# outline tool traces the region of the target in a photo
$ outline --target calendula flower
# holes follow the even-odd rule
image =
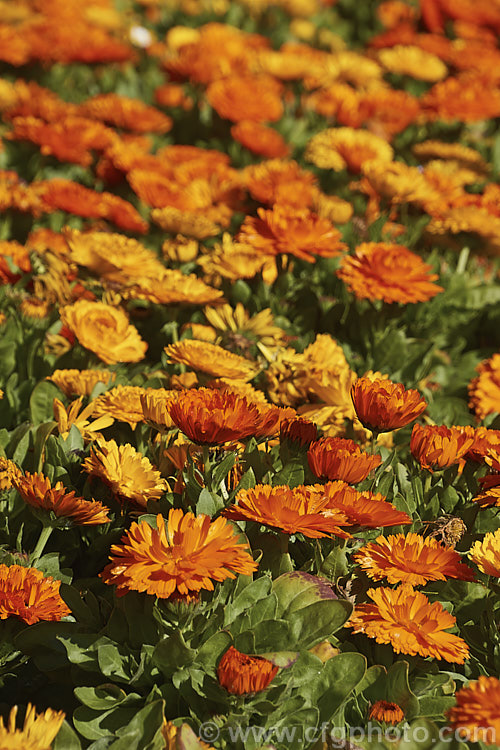
[[[500,529],[492,533],[487,533],[484,537],[482,541],[475,542],[468,553],[468,557],[475,563],[483,573],[496,577],[500,577]]]
[[[90,441],[102,437],[98,431],[109,426],[114,423],[114,418],[109,415],[98,416],[93,422],[90,418],[96,416],[95,411],[95,402],[91,402],[80,412],[83,401],[82,395],[66,408],[59,399],[54,398],[53,403],[53,412],[59,433],[63,439],[67,438],[73,425],[78,429],[85,441]]]
[[[196,305],[213,304],[221,300],[223,292],[210,286],[193,274],[185,275],[179,270],[163,269],[156,279],[145,277],[136,279],[134,283],[130,283],[121,290],[122,297],[129,299],[139,299],[148,300],[156,304],[171,304]]]
[[[12,461],[4,457],[0,457],[0,491],[11,489],[13,485],[13,480],[22,473],[18,466]]]
[[[323,169],[341,170],[346,169],[356,173],[360,172],[363,162],[376,159],[380,161],[391,162],[394,154],[393,149],[386,140],[366,130],[350,128],[329,128],[318,133],[308,143],[304,157],[310,162]]]
[[[118,545],[111,545],[111,562],[100,575],[107,584],[117,584],[117,594],[122,595],[131,590],[143,591],[160,598],[167,598],[175,594],[184,597],[204,589],[211,591],[214,589],[213,581],[221,582],[229,578],[234,579],[237,574],[250,575],[258,568],[253,560],[247,545],[240,541],[232,525],[220,517],[211,522],[210,516],[185,513],[180,509],[171,509],[166,526],[164,517],[157,514],[156,521],[157,528],[153,529],[147,522],[133,523]]]
[[[357,633],[362,633],[382,644],[390,644],[396,653],[400,653],[430,657],[462,665],[469,654],[468,646],[463,639],[445,631],[455,625],[456,619],[437,602],[431,604],[426,596],[409,585],[402,585],[395,589],[383,588],[369,589],[367,593],[374,603],[356,605],[355,611],[348,624]]]
[[[427,301],[444,289],[433,283],[438,278],[437,274],[430,273],[431,267],[423,262],[421,258],[404,246],[388,243],[364,242],[356,248],[354,256],[344,256],[337,274],[346,284],[348,288],[357,298],[374,300],[379,299],[389,303],[397,302],[404,304]]]
[[[48,316],[50,309],[50,304],[48,301],[34,297],[25,297],[20,304],[20,312],[26,317],[37,319],[43,319]]]
[[[404,710],[396,703],[383,700],[376,701],[371,707],[369,714],[369,721],[373,720],[389,724],[396,725],[403,721],[404,717]]]
[[[29,625],[42,621],[58,621],[72,613],[59,594],[61,581],[56,580],[49,576],[45,577],[40,569],[28,568],[17,565],[8,566],[1,564],[0,569],[0,621],[12,617],[17,617]]]
[[[143,359],[147,349],[147,345],[141,338],[136,328],[130,324],[127,314],[121,309],[99,302],[92,302],[85,300],[80,300],[73,304],[60,309],[61,321],[74,333],[81,345],[97,354],[106,364],[113,364],[119,362],[137,362]]]
[[[146,389],[138,386],[125,386],[119,385],[100,395],[92,403],[94,406],[94,415],[101,417],[106,416],[120,422],[128,423],[133,430],[144,419],[141,401],[141,396],[145,393]]]
[[[180,430],[194,442],[202,444],[221,444],[228,441],[241,440],[256,434],[261,420],[261,415],[257,405],[233,393],[227,393],[207,388],[200,388],[195,390],[186,390],[180,393],[176,399],[169,406],[170,417]]]
[[[48,378],[58,386],[68,398],[75,395],[89,396],[98,383],[108,384],[114,380],[116,376],[113,372],[106,370],[86,370],[68,369],[64,370],[58,369],[53,372]]]
[[[425,426],[415,424],[413,428],[410,443],[410,450],[422,467],[430,470],[434,468],[441,469],[458,463],[462,469],[465,462],[464,457],[474,443],[474,428],[467,427]]]
[[[439,57],[416,46],[408,45],[395,45],[394,47],[383,49],[378,52],[378,60],[388,72],[411,76],[416,79],[434,83],[443,79],[447,76],[447,67]]]
[[[353,557],[370,578],[377,580],[387,579],[388,583],[407,583],[414,586],[423,585],[431,580],[446,580],[450,578],[469,581],[475,580],[474,572],[460,561],[460,555],[453,549],[440,544],[436,539],[412,533],[398,535],[380,536],[374,541],[361,548]]]
[[[166,133],[172,128],[172,119],[168,116],[153,107],[147,105],[139,99],[133,99],[113,93],[95,95],[79,106],[82,112],[95,120],[102,121],[114,126],[141,133],[153,132],[158,133]]]
[[[262,657],[245,654],[230,646],[221,659],[217,668],[218,683],[230,693],[236,695],[245,695],[260,692],[266,689],[278,672],[278,667],[268,660]]]
[[[283,88],[282,84],[274,78],[263,74],[251,76],[230,75],[215,81],[208,86],[206,93],[207,99],[210,104],[221,117],[236,122],[247,120],[258,122],[273,122],[281,119],[283,112],[282,94]]]
[[[216,221],[209,218],[200,213],[178,209],[170,206],[160,208],[156,208],[151,211],[151,220],[165,231],[174,234],[182,234],[200,240],[217,235],[221,232],[222,228]]]
[[[240,143],[246,148],[254,153],[267,158],[280,158],[288,156],[290,149],[286,142],[278,131],[266,126],[261,123],[250,120],[244,120],[239,122],[231,128],[231,135],[234,140]]]
[[[367,477],[369,473],[381,463],[381,456],[377,454],[368,454],[362,451],[357,443],[349,439],[326,437],[311,443],[307,456],[310,469],[318,477],[333,480],[342,480],[348,483],[358,483]]]
[[[280,427],[280,441],[286,441],[297,444],[301,446],[308,446],[313,442],[317,440],[318,433],[317,426],[308,420],[300,418],[284,419]]]
[[[478,503],[482,507],[500,507],[500,474],[490,474],[478,479],[482,489],[479,495],[473,498],[474,502]]]
[[[13,284],[21,278],[23,274],[31,272],[31,263],[29,258],[29,254],[25,247],[15,241],[0,240],[0,284],[6,284],[8,283]]]
[[[227,304],[204,308],[204,315],[224,343],[229,343],[243,350],[253,343],[260,342],[266,346],[278,346],[286,337],[285,331],[274,324],[273,315],[270,308],[266,308],[251,316],[241,303],[237,303],[234,309]]]
[[[203,372],[216,377],[222,377],[240,380],[250,380],[258,373],[256,364],[217,345],[195,340],[186,339],[165,347],[165,351],[171,361],[183,364],[198,372]]]
[[[155,389],[149,388],[147,389],[141,389],[140,402],[144,421],[145,421],[159,429],[167,429],[175,425],[170,415],[169,409],[173,402],[179,397],[175,390],[168,390],[161,388]]]
[[[292,255],[312,263],[316,260],[315,256],[324,257],[335,257],[343,253],[348,248],[341,240],[340,232],[326,219],[321,218],[307,209],[297,209],[287,206],[277,205],[271,210],[257,209],[258,217],[246,217],[237,236],[238,241],[251,246],[255,252],[267,255]]]
[[[59,732],[65,717],[65,713],[61,711],[56,711],[50,708],[37,715],[35,707],[28,703],[22,728],[17,728],[16,723],[18,708],[17,704],[11,709],[7,725],[5,725],[2,717],[0,717],[0,746],[6,750],[50,750],[53,741]]]
[[[244,178],[246,186],[251,195],[256,201],[271,206],[275,204],[293,206],[297,208],[306,208],[311,207],[317,190],[316,183],[316,178],[311,172],[300,168],[297,162],[292,160],[271,159],[246,168],[244,172]]]
[[[416,144],[412,148],[413,153],[421,160],[430,159],[442,159],[453,160],[461,164],[463,167],[471,169],[479,173],[487,174],[489,170],[489,165],[477,150],[459,143],[451,143],[430,139]]]
[[[59,481],[53,486],[48,478],[42,474],[25,472],[24,476],[21,472],[12,479],[12,484],[27,504],[34,509],[52,513],[58,518],[66,518],[76,525],[97,525],[109,522],[108,510],[102,503],[93,500],[89,501],[76,495],[75,491],[70,491]]]
[[[426,410],[427,404],[418,391],[412,389],[406,390],[402,384],[385,379],[361,377],[351,386],[351,396],[357,416],[364,427],[374,432],[384,432],[400,428],[410,423]]]
[[[487,745],[496,747],[500,730],[500,715],[499,711],[500,699],[500,681],[497,677],[480,675],[477,681],[470,682],[467,686],[457,691],[455,695],[456,705],[447,711],[446,715],[452,729],[467,741],[481,742]]]
[[[333,535],[348,539],[350,535],[338,526],[349,525],[346,516],[340,511],[330,509],[329,498],[312,488],[301,486],[293,488],[286,486],[274,486],[259,484],[252,489],[239,491],[236,497],[236,503],[222,512],[226,517],[236,520],[253,521],[289,534],[300,533],[309,538],[319,538]]]
[[[203,271],[205,276],[209,282],[219,286],[224,278],[234,281],[239,279],[252,278],[260,272],[264,281],[270,285],[277,279],[277,269],[274,257],[263,256],[254,252],[252,247],[242,243],[235,243],[228,233],[224,233],[221,243],[216,243],[209,253],[199,256],[197,262]]]
[[[166,490],[166,482],[153,467],[149,459],[136,450],[129,444],[118,446],[115,440],[109,441],[100,441],[99,446],[91,448],[90,455],[82,464],[82,468],[91,476],[95,476],[108,485],[113,493],[120,502],[127,500],[142,508],[146,508],[148,500],[158,500]]]
[[[483,419],[491,413],[500,412],[500,353],[498,353],[480,363],[477,368],[478,376],[471,381],[468,388],[469,394],[469,406],[475,413],[479,419]]]
[[[373,493],[369,491],[360,492],[342,481],[332,481],[323,485],[315,485],[316,491],[328,497],[329,501],[328,507],[336,511],[340,511],[347,517],[349,524],[369,528],[378,528],[409,524],[412,519],[404,512],[400,511],[392,504],[386,501],[385,497],[379,493]]]
[[[165,741],[164,750],[179,750],[187,744],[191,743],[194,750],[215,750],[212,746],[200,740],[197,733],[195,733],[188,724],[184,723],[177,727],[173,722],[164,720],[161,731],[162,737]]]
[[[428,119],[436,120],[458,120],[462,122],[473,122],[498,117],[500,113],[500,90],[489,86],[487,77],[475,72],[461,74],[455,77],[450,76],[434,85],[419,101]]]

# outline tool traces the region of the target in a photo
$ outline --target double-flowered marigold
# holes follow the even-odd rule
[[[342,512],[347,518],[349,524],[370,528],[380,528],[411,523],[411,519],[405,512],[400,511],[381,494],[368,491],[361,492],[342,481],[333,481],[322,485],[315,485],[316,490],[329,498],[329,509]]]
[[[111,520],[108,515],[108,509],[101,503],[97,501],[90,501],[76,495],[74,491],[69,491],[59,480],[53,487],[48,478],[41,474],[26,472],[25,476],[20,474],[11,480],[13,485],[26,503],[35,509],[52,513],[58,518],[66,518],[78,525],[97,525],[105,523]]]
[[[250,380],[257,374],[257,367],[254,363],[241,356],[229,351],[218,345],[192,339],[186,339],[165,347],[165,351],[171,361],[186,365],[196,371],[206,373],[215,377],[221,377],[239,380]]]
[[[97,370],[59,369],[53,372],[48,379],[55,383],[63,392],[67,396],[80,395],[89,396],[94,388],[99,383],[108,384],[113,381],[116,374],[108,370]]]
[[[393,149],[386,140],[367,130],[337,127],[324,130],[317,134],[309,141],[305,154],[305,158],[320,168],[338,170],[348,169],[353,172],[359,172],[364,161],[376,159],[382,161],[391,162],[394,154]]]
[[[156,515],[157,529],[152,528],[147,522],[133,523],[122,539],[120,544],[111,546],[110,563],[100,575],[107,584],[117,584],[118,595],[122,595],[131,590],[146,592],[160,598],[168,598],[173,595],[185,597],[202,589],[213,590],[213,581],[222,582],[228,578],[235,579],[237,574],[250,575],[258,568],[246,544],[240,541],[233,526],[223,518],[219,517],[214,522],[206,515],[196,516],[189,512],[185,513],[180,509],[171,509],[166,526],[164,516]]]
[[[108,364],[114,364],[120,362],[137,362],[143,359],[147,349],[147,345],[141,338],[136,328],[129,323],[128,317],[124,310],[99,302],[93,302],[86,300],[80,300],[73,304],[60,309],[60,314],[63,325],[68,327],[78,340],[81,345],[93,352],[102,360]]]
[[[277,529],[287,534],[300,533],[312,539],[334,535],[347,539],[350,535],[338,527],[349,524],[343,511],[330,508],[330,499],[313,487],[301,486],[293,488],[285,486],[260,485],[247,490],[240,490],[236,497],[236,504],[225,510],[223,515],[234,520],[254,521],[263,525]]]
[[[370,578],[377,580],[387,579],[390,584],[405,583],[415,586],[422,585],[430,581],[452,578],[469,581],[473,581],[475,577],[473,571],[466,565],[460,562],[460,554],[453,549],[440,544],[436,539],[419,535],[414,533],[387,536],[380,536],[374,541],[361,548],[353,557]]]
[[[30,625],[42,620],[47,621],[58,621],[72,613],[59,594],[61,581],[43,575],[42,571],[34,568],[28,568],[17,565],[8,566],[1,564],[0,569],[0,619],[3,620],[9,617],[17,617]]]
[[[317,477],[332,480],[342,480],[348,483],[358,483],[367,477],[369,473],[381,463],[381,456],[377,454],[368,454],[362,451],[359,445],[352,440],[348,439],[332,437],[326,437],[311,443],[307,456],[310,469]]]
[[[444,289],[434,283],[439,276],[430,272],[432,268],[417,255],[404,246],[381,242],[370,242],[359,245],[356,249],[354,256],[344,256],[337,274],[346,284],[348,288],[359,299],[382,300],[388,303],[414,303],[428,301]]]
[[[28,703],[22,728],[17,728],[16,723],[18,708],[17,704],[11,709],[6,727],[2,717],[0,717],[0,747],[4,750],[50,750],[53,741],[59,732],[65,717],[64,712],[49,708],[37,715],[35,707]]]
[[[101,441],[97,447],[91,448],[90,455],[82,464],[82,468],[91,476],[96,476],[109,486],[114,495],[121,501],[128,500],[143,508],[147,506],[148,500],[158,500],[166,490],[167,486],[166,481],[161,478],[160,472],[154,469],[148,458],[144,456],[129,444],[119,445],[113,440],[109,441]]]
[[[359,604],[349,622],[355,633],[364,633],[381,644],[390,644],[395,652],[434,658],[460,664],[464,663],[469,654],[468,646],[463,639],[445,631],[455,625],[457,619],[446,611],[439,602],[431,603],[423,593],[413,590],[411,585],[403,584],[396,589],[382,588],[368,590],[368,595],[374,603]]]
[[[495,532],[486,533],[482,541],[476,541],[471,548],[468,555],[471,560],[475,563],[483,573],[496,577],[500,577],[500,528]]]
[[[407,391],[401,383],[396,383],[385,379],[362,377],[357,380],[351,388],[351,396],[357,416],[365,427],[374,432],[384,432],[400,428],[408,424],[425,411],[427,404],[418,391],[411,389]]]
[[[463,468],[465,461],[464,457],[473,445],[475,437],[474,428],[470,427],[427,426],[416,424],[413,428],[410,443],[410,450],[422,467],[430,470],[434,468],[439,469],[445,468],[457,463]]]
[[[500,681],[497,677],[480,675],[477,681],[471,682],[465,687],[461,688],[455,695],[456,705],[447,712],[447,717],[452,729],[456,730],[460,736],[467,740],[475,742],[479,741],[498,748],[498,738],[500,734]]]
[[[208,388],[184,390],[169,406],[170,417],[183,433],[194,442],[202,444],[220,444],[227,441],[240,440],[255,435],[261,422],[261,414],[257,405],[234,393],[225,392]]]
[[[232,138],[254,153],[267,158],[278,158],[288,156],[290,149],[283,137],[277,130],[266,126],[261,123],[250,120],[244,120],[239,122],[231,128],[231,134]]]
[[[283,105],[281,96],[283,87],[279,81],[267,75],[232,75],[215,81],[209,85],[206,94],[209,103],[221,117],[236,122],[247,120],[258,122],[273,122],[281,119],[283,112]]]
[[[257,209],[258,217],[246,217],[242,225],[237,238],[239,242],[249,245],[258,253],[266,255],[277,255],[281,254],[292,255],[298,258],[312,263],[316,260],[315,256],[324,257],[335,257],[347,250],[347,246],[341,240],[341,234],[331,223],[328,219],[322,218],[306,208],[297,208],[287,205],[275,205],[271,211],[261,208]]]
[[[222,656],[217,669],[217,675],[220,685],[230,693],[236,695],[243,695],[264,691],[278,673],[278,667],[268,660],[260,656],[244,654],[232,646]]]

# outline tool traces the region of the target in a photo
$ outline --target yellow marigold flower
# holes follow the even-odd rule
[[[439,57],[416,46],[408,45],[395,45],[394,47],[383,49],[378,52],[378,60],[388,72],[407,75],[420,80],[431,82],[439,81],[446,77],[447,73],[447,67]]]
[[[204,312],[207,319],[219,334],[225,344],[231,343],[244,350],[249,344],[260,341],[267,346],[276,346],[284,340],[286,336],[285,331],[274,324],[271,310],[267,308],[251,317],[245,308],[240,302],[234,309],[229,304],[205,308]]]
[[[122,595],[131,590],[144,591],[162,599],[177,594],[184,597],[204,589],[213,591],[213,581],[221,582],[227,579],[235,579],[237,574],[251,575],[257,568],[246,543],[240,541],[232,525],[220,516],[214,522],[206,515],[195,516],[189,512],[185,513],[180,509],[171,509],[166,523],[162,515],[156,517],[157,528],[153,529],[147,522],[133,523],[122,539],[120,544],[111,546],[110,563],[99,576],[107,583],[117,585],[117,595]]]
[[[165,268],[154,251],[148,249],[137,240],[118,233],[113,233],[93,231],[85,233],[75,230],[66,229],[65,234],[69,247],[69,256],[71,261],[87,268],[100,277],[108,281],[123,284],[140,277],[157,279]]]
[[[24,316],[42,320],[48,316],[50,309],[50,304],[45,300],[34,297],[28,297],[23,299],[20,305],[20,311]]]
[[[188,724],[183,724],[179,727],[175,726],[173,722],[164,720],[162,728],[162,736],[165,741],[165,745],[164,750],[181,750],[188,745],[194,750],[214,750],[213,746],[201,741]]]
[[[256,374],[258,369],[256,364],[217,345],[194,340],[185,339],[164,348],[171,361],[186,365],[196,371],[206,373],[215,377],[223,377],[240,380],[251,380]]]
[[[158,500],[166,490],[166,482],[153,467],[149,459],[136,450],[129,444],[118,446],[115,440],[101,441],[98,447],[91,448],[90,456],[83,461],[82,468],[91,476],[96,476],[109,486],[111,490],[120,502],[127,500],[142,508],[146,508],[148,500]]]
[[[128,286],[120,291],[125,298],[148,300],[157,304],[183,304],[194,305],[213,304],[222,299],[222,292],[210,286],[194,275],[185,275],[180,270],[164,269],[156,279],[146,278],[138,278],[135,283]]]
[[[471,381],[468,388],[469,396],[469,406],[475,413],[479,419],[483,419],[488,415],[492,413],[500,412],[500,353],[496,353],[490,358],[481,362],[477,367],[478,376]]]
[[[94,415],[99,417],[108,416],[118,421],[128,423],[133,430],[143,419],[143,413],[141,403],[141,397],[145,392],[144,388],[137,386],[125,386],[119,385],[100,395],[92,402],[94,406]]]
[[[312,206],[313,210],[317,215],[330,221],[334,224],[345,224],[352,218],[353,210],[351,203],[336,196],[326,195],[318,190],[313,199]]]
[[[498,737],[500,733],[500,717],[498,709],[500,702],[500,681],[497,677],[480,675],[477,681],[471,682],[466,686],[457,691],[455,695],[456,705],[452,708],[446,714],[451,726],[466,743],[479,741],[489,746],[498,747]]]
[[[128,316],[122,309],[109,306],[100,302],[91,302],[87,300],[80,300],[72,305],[61,308],[60,313],[62,322],[74,333],[81,345],[97,354],[98,357],[108,364],[114,364],[120,362],[138,362],[144,358],[148,346],[141,338],[136,328],[129,323]]]
[[[221,284],[221,277],[234,281],[239,279],[252,278],[261,271],[264,282],[271,285],[277,277],[276,259],[258,255],[253,248],[245,244],[234,242],[229,233],[224,233],[222,243],[216,243],[210,252],[198,257],[197,262],[210,282],[217,285]]]
[[[363,162],[362,172],[371,187],[378,195],[396,205],[403,203],[412,203],[432,213],[435,206],[442,210],[446,205],[444,198],[438,190],[432,187],[420,170],[416,167],[410,167],[400,162],[387,162],[375,160]]]
[[[89,501],[75,495],[75,491],[68,491],[61,481],[52,486],[49,479],[42,474],[26,472],[25,476],[20,473],[12,479],[12,483],[25,502],[30,506],[35,509],[53,513],[56,517],[70,519],[75,525],[97,525],[109,522],[108,510],[102,503],[93,500]]]
[[[12,461],[4,457],[0,457],[0,491],[11,489],[14,479],[21,474],[21,471],[17,465]]]
[[[160,429],[170,428],[175,425],[170,415],[169,409],[171,405],[178,396],[178,392],[173,390],[168,390],[161,388],[155,389],[150,388],[144,389],[140,397],[140,402],[143,414],[143,420]]]
[[[68,397],[75,395],[89,396],[98,383],[108,384],[115,379],[116,374],[107,370],[97,370],[57,369],[47,379],[53,381],[63,392]]]
[[[49,576],[45,577],[40,569],[28,568],[17,565],[8,566],[1,564],[0,569],[0,621],[12,617],[17,617],[30,625],[40,621],[58,621],[72,613],[58,593],[62,582]]]
[[[412,149],[413,153],[421,159],[450,159],[458,162],[464,167],[486,174],[490,168],[479,152],[472,148],[465,146],[460,143],[451,143],[430,139],[414,145]]]
[[[464,232],[478,235],[483,241],[481,250],[484,254],[497,255],[500,251],[500,217],[494,216],[485,207],[469,206],[459,206],[448,209],[444,215],[434,217],[426,227],[426,232],[435,235],[452,235]]]
[[[64,711],[55,711],[50,708],[37,715],[35,707],[28,702],[25,715],[24,723],[21,729],[16,728],[16,723],[18,708],[17,704],[11,709],[6,727],[0,716],[0,746],[6,750],[50,750],[53,741],[59,732],[65,717]]]
[[[205,341],[215,343],[217,338],[217,333],[215,329],[211,326],[206,325],[197,323],[186,323],[181,330],[183,334],[186,331],[190,331],[193,339]]]
[[[359,172],[364,162],[371,160],[377,160],[391,163],[394,154],[393,149],[386,140],[368,131],[346,127],[324,129],[316,135],[308,143],[305,154],[305,158],[320,168],[338,170],[348,169],[353,172]]]
[[[172,207],[165,207],[161,208],[154,208],[151,212],[151,219],[165,231],[174,234],[182,234],[200,240],[219,234],[221,230],[220,225],[211,219],[202,214],[191,211],[185,211]]]
[[[199,243],[194,239],[190,239],[179,234],[174,240],[165,240],[162,246],[162,251],[163,255],[167,260],[179,263],[185,263],[194,261],[197,258],[199,250]]]
[[[484,537],[482,541],[475,542],[469,551],[468,556],[479,568],[484,573],[496,577],[500,577],[500,528],[495,533],[487,533]]]
[[[454,579],[469,581],[475,580],[474,572],[466,565],[460,562],[460,555],[452,548],[442,545],[435,538],[421,536],[415,533],[380,536],[374,541],[361,548],[353,557],[370,578],[377,580],[387,579],[390,584],[402,582],[414,585],[425,585],[428,581]]]
[[[66,408],[59,399],[54,398],[53,405],[54,418],[57,423],[59,434],[65,439],[68,437],[70,429],[74,425],[80,432],[85,441],[90,441],[102,437],[98,431],[109,426],[114,423],[114,418],[108,415],[101,416],[91,422],[89,418],[94,416],[95,402],[92,402],[88,405],[80,412],[84,396],[80,396]]]

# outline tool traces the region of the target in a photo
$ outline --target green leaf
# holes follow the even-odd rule
[[[60,729],[52,746],[52,750],[81,750],[81,744],[76,734],[67,721],[64,721]]]
[[[84,705],[92,709],[99,711],[104,711],[121,704],[126,699],[127,695],[122,689],[112,683],[108,683],[95,687],[79,687],[75,688],[74,693],[78,700]]]
[[[343,626],[353,611],[353,605],[347,601],[330,599],[332,600],[319,601],[284,616],[289,620],[292,641],[298,647],[309,648],[329,637]]]
[[[441,719],[444,718],[444,712],[456,704],[455,696],[424,696],[419,699],[419,715],[422,717],[437,718]]]
[[[397,703],[403,710],[407,719],[411,719],[418,714],[419,707],[419,703],[417,698],[410,688],[408,679],[409,667],[409,663],[405,660],[396,662],[388,669],[386,681],[386,701]]]
[[[194,661],[203,665],[204,671],[209,672],[214,669],[222,654],[228,649],[232,642],[231,634],[226,631],[220,631],[209,638],[197,651]]]
[[[366,660],[363,655],[356,653],[343,653],[334,657],[325,663],[314,684],[313,695],[316,700],[315,704],[320,712],[320,721],[329,721],[348,698],[350,694],[362,680],[366,672]]]
[[[165,740],[162,736],[161,729],[162,729],[164,713],[164,700],[159,700],[147,705],[135,714],[131,721],[125,726],[115,733],[121,737],[110,745],[109,750],[164,750],[165,746]]]
[[[176,629],[173,634],[165,638],[158,643],[154,649],[152,657],[153,661],[164,674],[169,675],[177,669],[187,666],[193,662],[196,656],[196,652],[192,649],[188,647],[180,630]]]
[[[61,394],[60,390],[53,382],[43,380],[38,383],[33,390],[30,397],[29,404],[31,419],[34,425],[49,421],[53,418],[53,406],[54,398],[59,398]]]
[[[222,482],[226,477],[235,464],[236,458],[236,454],[232,452],[229,452],[216,467],[213,471],[212,477],[212,481],[213,487],[217,490]]]
[[[213,517],[223,506],[222,500],[210,492],[207,488],[203,488],[199,495],[196,505],[196,510],[197,514],[204,514]]]
[[[226,605],[224,612],[224,626],[227,626],[235,620],[242,612],[255,606],[258,601],[268,596],[271,590],[272,584],[271,580],[268,576],[264,576],[249,583],[237,597],[230,603]]]
[[[280,471],[275,474],[272,479],[273,486],[285,485],[292,488],[304,483],[305,475],[304,466],[297,460],[292,460]]]
[[[278,599],[278,617],[286,616],[317,601],[332,599],[337,599],[331,587],[326,580],[301,571],[287,572],[274,580],[272,588]]]

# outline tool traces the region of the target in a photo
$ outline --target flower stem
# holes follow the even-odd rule
[[[30,563],[32,564],[38,560],[41,556],[47,542],[53,530],[53,526],[45,525],[42,529],[35,548],[30,557]]]

